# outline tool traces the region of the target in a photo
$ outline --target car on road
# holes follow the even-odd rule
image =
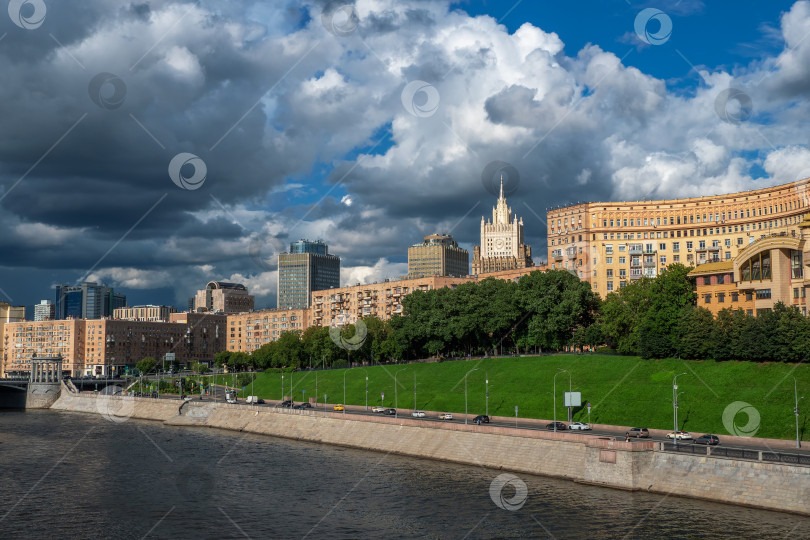
[[[445,420],[449,420],[453,419],[453,417],[451,413],[442,413],[437,417],[440,419]]]
[[[692,441],[696,444],[716,445],[720,444],[719,438],[717,436],[709,434],[705,434],[697,438]]]
[[[384,410],[384,414],[387,415],[396,415],[396,410],[393,408],[389,408]]]
[[[567,430],[567,425],[563,422],[561,422],[557,421],[559,422],[554,423],[556,422],[549,423],[546,427],[547,430],[554,430],[555,428],[555,423],[556,425],[556,430],[558,431],[562,431]]]
[[[292,409],[298,410],[302,410],[304,408],[303,405],[304,404],[297,404],[293,406]]]
[[[293,406],[293,402],[290,400],[285,400],[287,401],[283,401],[280,405],[280,407],[285,408],[290,408]]]
[[[255,402],[258,404],[265,404],[265,400],[260,398]]]
[[[300,404],[302,409],[308,409],[312,408],[312,405],[308,402],[304,402]]]
[[[577,422],[572,422],[569,429],[574,430],[581,430],[579,431],[588,430],[592,430],[591,426],[587,423]]]
[[[643,438],[649,438],[650,436],[648,429],[646,428],[633,427],[630,430],[626,432],[626,437]]]
[[[413,411],[412,414],[413,417],[416,417],[421,418],[426,416],[425,412],[423,411]]]
[[[483,423],[490,423],[490,418],[486,415],[478,415],[480,416],[476,416],[473,420],[473,423],[479,425]]]
[[[386,409],[385,407],[379,406],[373,406],[371,410],[375,413],[381,413],[385,411]]]
[[[692,440],[691,434],[687,432],[678,430],[680,431],[669,432],[666,436],[667,439],[682,440]]]
[[[333,408],[334,411],[343,411],[345,410],[343,405],[339,404],[337,406],[336,404]]]

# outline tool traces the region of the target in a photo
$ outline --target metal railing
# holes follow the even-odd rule
[[[718,446],[699,445],[689,442],[683,442],[676,444],[672,442],[664,442],[660,444],[662,451],[694,454],[712,457],[739,459],[757,461],[771,462],[805,466],[810,466],[810,455],[770,451]]]

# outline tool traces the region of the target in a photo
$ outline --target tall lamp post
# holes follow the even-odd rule
[[[465,425],[469,424],[468,423],[468,410],[467,389],[467,378],[469,374],[470,373],[474,371],[478,370],[478,368],[474,368],[470,370],[465,374]]]
[[[673,381],[673,403],[674,425],[674,432],[678,432],[678,419],[677,412],[678,408],[677,399],[677,377],[686,374],[686,372],[675,375]],[[677,444],[677,435],[674,435],[675,444]]]
[[[281,395],[280,399],[283,403],[284,382],[284,376],[282,373],[281,378]]]
[[[405,368],[398,370],[395,374],[395,418],[398,418],[398,391],[397,376],[399,372],[406,370],[406,368]]]
[[[798,404],[799,400],[804,398],[804,396],[801,398],[798,397],[797,388],[797,382],[796,377],[791,375],[794,379],[794,413],[795,417],[796,437],[796,448],[801,448],[801,444],[799,436],[799,409]]]
[[[485,394],[486,400],[485,413],[487,417],[488,415],[488,395],[489,397],[488,390],[488,375],[486,372],[485,374],[486,380],[485,378],[486,387]]]
[[[554,404],[553,402],[554,418],[553,420],[554,424],[554,432],[557,433],[556,409],[556,376],[562,373],[567,373],[569,376],[569,388],[571,384],[571,374],[566,370],[562,369],[557,372],[553,378],[553,392],[554,390],[553,398]]]

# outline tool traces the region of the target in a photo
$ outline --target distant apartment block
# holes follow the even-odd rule
[[[25,306],[12,306],[9,304],[4,302],[0,302],[0,337],[2,337],[5,324],[19,322],[25,320]],[[5,349],[5,340],[0,339],[0,359],[2,359]],[[4,373],[4,367],[1,361],[0,363],[0,377],[6,376]]]
[[[248,294],[247,288],[241,284],[216,281],[212,281],[207,284],[205,289],[198,290],[194,298],[194,312],[233,313],[238,313],[254,309],[254,296]]]
[[[251,352],[259,348],[263,345],[277,340],[282,333],[290,331],[302,331],[310,326],[310,309],[269,309],[249,313],[233,314],[228,316],[227,351]]]
[[[282,309],[304,309],[309,307],[311,294],[316,291],[340,287],[340,258],[328,253],[328,246],[322,241],[302,240],[290,244],[290,252],[279,254],[278,275],[278,293],[277,308]]]
[[[63,372],[75,377],[86,375],[107,377],[132,372],[137,362],[146,357],[154,357],[160,365],[169,353],[173,353],[177,362],[184,366],[196,361],[212,364],[216,353],[224,350],[226,319],[224,315],[210,314],[170,313],[170,322],[153,322],[104,319],[92,320],[75,319],[37,322],[26,321],[6,324],[3,333],[4,352],[1,363],[3,371],[23,375],[30,371],[31,356],[63,356]]]
[[[425,291],[447,287],[455,288],[459,284],[477,280],[472,277],[435,277],[408,279],[337,288],[312,293],[311,324],[319,326],[326,326],[352,324],[362,317],[373,316],[385,320],[402,313],[402,299],[408,294],[417,290]]]
[[[41,300],[40,304],[34,305],[34,321],[44,321],[53,320],[55,317],[55,308],[54,304],[47,300]]]
[[[415,244],[408,248],[408,279],[436,276],[445,276],[464,277],[469,274],[469,254],[466,250],[459,247],[451,235],[444,234],[432,234],[424,237],[424,241],[419,244]]]
[[[114,309],[113,318],[122,320],[156,322],[168,322],[171,314],[177,312],[176,308],[169,306],[164,306],[144,305],[125,308]]]
[[[116,308],[126,307],[126,296],[115,292],[112,288],[92,282],[85,282],[75,286],[62,284],[56,286],[55,318],[61,320],[70,318],[83,319],[98,319],[111,316]]]

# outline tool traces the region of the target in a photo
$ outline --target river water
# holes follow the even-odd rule
[[[133,420],[115,424],[99,416],[49,411],[0,413],[0,538],[381,538],[810,538],[810,518],[672,497],[619,491],[519,473],[513,477],[499,477],[509,472],[392,455],[204,428],[169,427],[156,422]]]

